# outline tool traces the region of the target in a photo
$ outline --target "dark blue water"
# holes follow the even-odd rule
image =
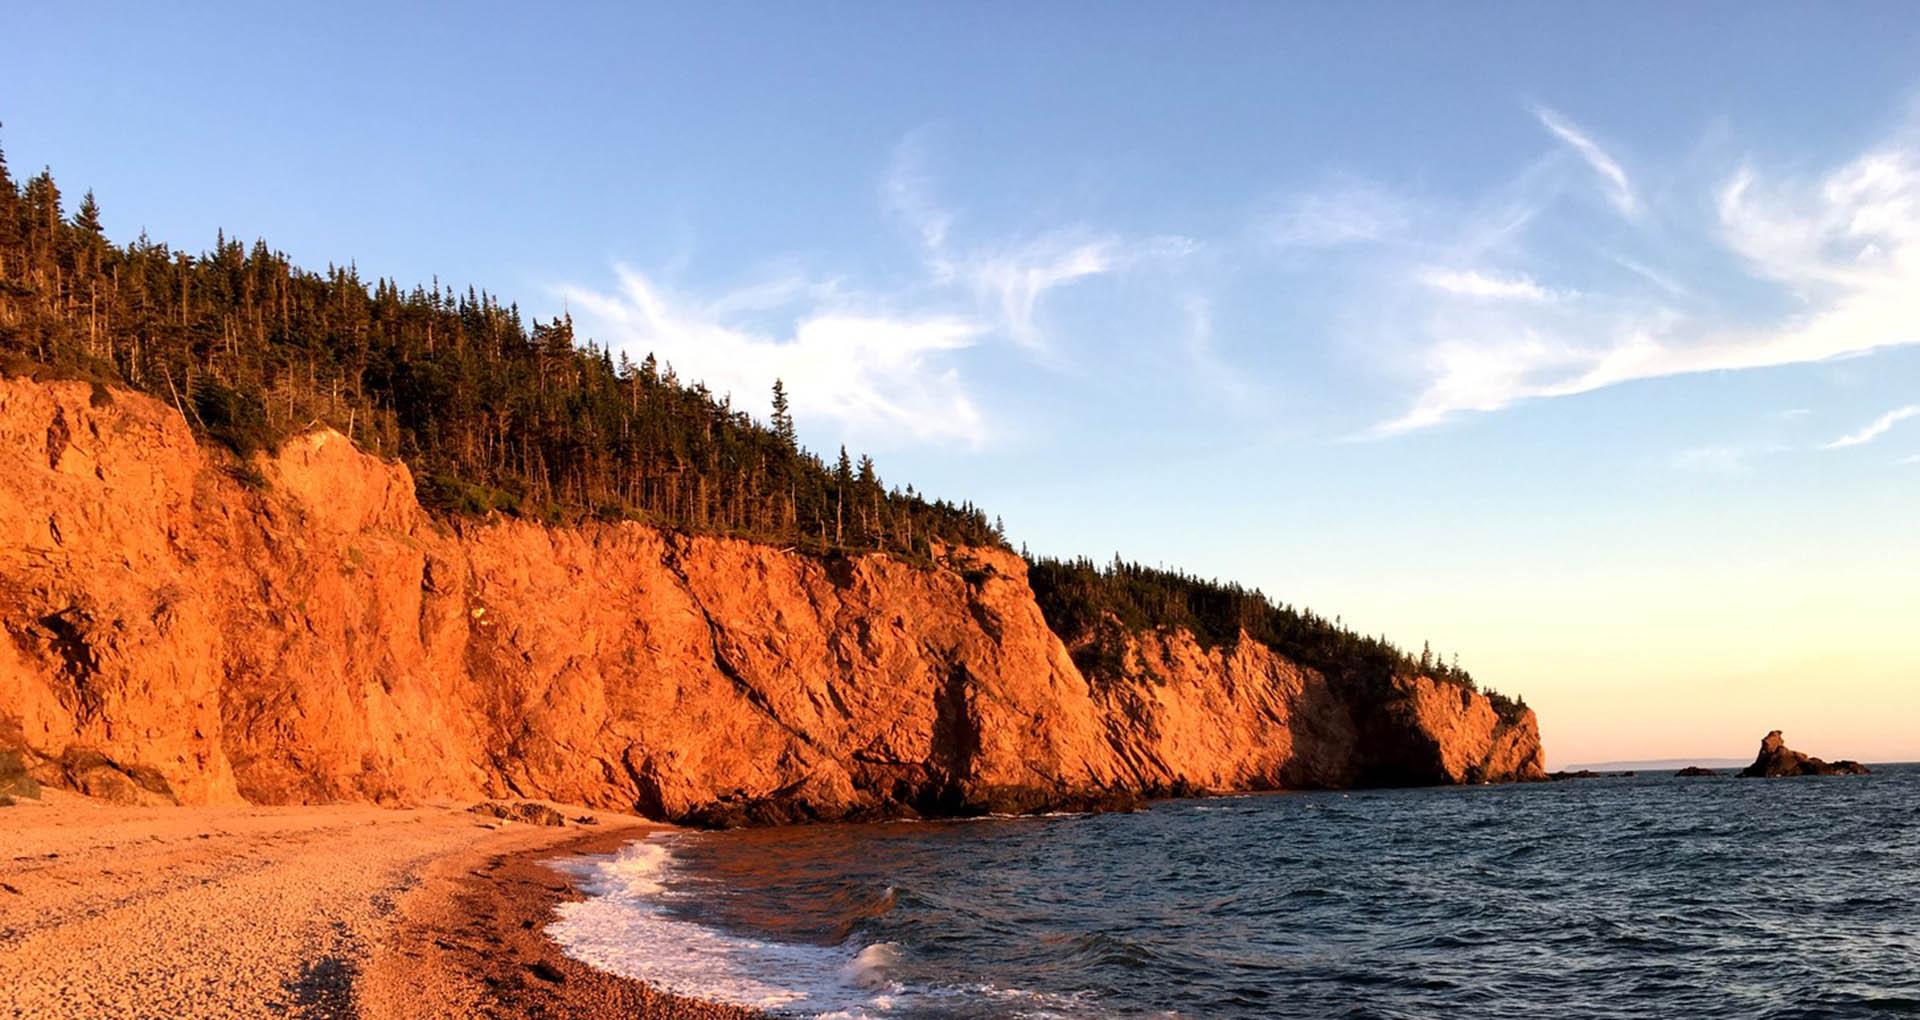
[[[582,958],[678,989],[778,1007],[794,1015],[901,1017],[1867,1017],[1920,1014],[1920,766],[1889,766],[1870,776],[1775,780],[1681,779],[1665,774],[1521,786],[1277,795],[1161,803],[1140,814],[951,823],[816,827],[680,836],[597,866],[604,898],[554,929]]]

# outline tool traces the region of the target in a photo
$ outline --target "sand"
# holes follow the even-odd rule
[[[668,997],[564,959],[540,932],[559,897],[578,895],[540,862],[569,852],[611,848],[658,828],[638,819],[592,812],[601,826],[558,828],[494,822],[452,805],[395,809],[368,806],[199,808],[114,806],[53,790],[42,799],[0,809],[0,1018],[181,1020],[282,1017],[387,1020],[476,1017],[735,1017],[748,1013]]]
[[[755,1011],[679,998],[593,969],[564,956],[543,933],[558,900],[580,898],[564,876],[543,863],[570,854],[612,852],[644,831],[618,830],[579,834],[555,846],[492,855],[477,867],[451,871],[410,899],[390,938],[388,951],[377,954],[357,984],[361,1014],[369,1020],[453,1020],[470,1017],[557,1020],[749,1020],[765,1016]]]

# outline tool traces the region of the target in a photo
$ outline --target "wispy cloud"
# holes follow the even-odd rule
[[[1532,111],[1547,130],[1576,152],[1601,179],[1609,200],[1625,216],[1633,218],[1639,215],[1640,205],[1627,175],[1620,165],[1587,134],[1562,115],[1547,107],[1536,105]]]
[[[927,147],[923,133],[912,134],[897,147],[881,185],[888,211],[915,234],[934,284],[957,284],[972,293],[998,320],[998,328],[1031,353],[1050,356],[1054,353],[1040,319],[1040,307],[1049,292],[1092,278],[1114,273],[1145,260],[1183,257],[1196,249],[1197,241],[1177,236],[1130,238],[1077,225],[1055,228],[1032,236],[969,246],[955,241],[951,233],[958,216],[935,196],[932,176],[926,171]]]
[[[1524,274],[1505,276],[1472,270],[1447,270],[1430,267],[1422,270],[1419,277],[1421,282],[1432,289],[1458,296],[1480,299],[1534,301],[1547,301],[1555,299],[1555,295]]]
[[[838,277],[819,277],[794,264],[780,265],[759,281],[717,294],[677,294],[656,275],[630,266],[615,266],[615,287],[568,286],[559,289],[589,333],[636,361],[651,352],[689,382],[697,381],[753,411],[762,412],[773,380],[782,378],[801,422],[833,423],[871,447],[919,441],[979,446],[996,437],[962,371],[969,352],[1001,340],[1046,363],[1062,363],[1045,330],[1044,302],[1059,289],[1156,260],[1182,258],[1197,247],[1188,238],[1165,236],[1134,238],[1073,223],[1032,233],[975,240],[961,238],[963,217],[936,195],[926,132],[915,132],[897,146],[880,180],[878,203],[891,219],[907,228],[920,270],[919,277],[866,291]]]
[[[934,197],[932,179],[927,167],[927,135],[923,130],[910,134],[895,147],[888,169],[882,179],[883,202],[889,213],[916,231],[920,243],[927,249],[938,250],[944,246],[955,217],[953,212],[939,204]]]
[[[1266,389],[1242,371],[1238,371],[1221,356],[1217,348],[1213,325],[1211,304],[1205,298],[1195,297],[1188,300],[1186,309],[1188,328],[1184,349],[1192,376],[1210,396],[1217,396],[1237,411],[1246,412],[1270,402]]]
[[[1347,180],[1324,189],[1292,194],[1278,199],[1267,213],[1261,216],[1256,229],[1266,243],[1279,248],[1322,248],[1388,240],[1401,236],[1413,226],[1412,204],[1377,184]]]
[[[1617,264],[1654,285],[1671,297],[1678,299],[1692,298],[1692,292],[1665,275],[1635,260],[1613,254],[1610,258]]]
[[[1920,415],[1920,404],[1902,407],[1888,412],[1858,431],[1838,438],[1826,444],[1823,448],[1831,450],[1867,444],[1892,429],[1898,422]]]
[[[638,269],[617,267],[618,288],[611,292],[569,286],[561,291],[591,333],[636,361],[651,352],[688,381],[700,381],[718,395],[732,394],[743,407],[760,410],[775,378],[785,380],[797,417],[838,420],[852,433],[883,444],[899,438],[978,445],[989,437],[988,429],[950,356],[979,342],[981,327],[961,316],[925,314],[895,315],[851,307],[809,306],[794,319],[791,329],[781,334],[760,333],[735,325],[728,310],[764,302],[768,290],[749,288],[750,300],[733,293],[705,303],[675,298]]]
[[[961,282],[996,311],[1010,338],[1033,352],[1047,351],[1049,344],[1038,319],[1039,305],[1048,293],[1067,284],[1113,272],[1131,256],[1120,240],[1110,237],[1084,239],[1061,233],[1034,239],[1011,250],[996,252],[975,252],[955,257],[937,253],[933,264],[939,279]]]
[[[1375,436],[1432,426],[1464,412],[1496,410],[1533,399],[1580,394],[1636,380],[1817,362],[1920,342],[1920,208],[1920,148],[1898,145],[1865,155],[1813,179],[1770,180],[1751,169],[1741,169],[1717,190],[1714,216],[1698,243],[1718,244],[1723,263],[1775,288],[1775,300],[1798,308],[1770,325],[1753,325],[1747,317],[1715,317],[1697,307],[1684,312],[1669,303],[1675,286],[1587,294],[1588,314],[1573,318],[1541,303],[1507,302],[1472,319],[1467,327],[1435,310],[1415,327],[1428,337],[1421,358],[1429,381],[1407,411],[1375,428]]]

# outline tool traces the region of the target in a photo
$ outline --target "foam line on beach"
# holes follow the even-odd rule
[[[820,946],[744,938],[673,916],[669,905],[676,895],[670,884],[675,868],[669,837],[656,837],[630,844],[614,855],[570,858],[552,864],[575,877],[588,899],[560,904],[547,933],[569,956],[608,972],[648,983],[671,993],[794,1015],[860,1018],[887,1013],[900,989],[885,976],[899,951],[889,943]]]

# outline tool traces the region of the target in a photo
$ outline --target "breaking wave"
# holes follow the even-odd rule
[[[1677,780],[1671,774],[1519,786],[1307,794],[1160,803],[1139,814],[917,824],[839,825],[654,837],[607,855],[561,861],[590,898],[561,906],[548,931],[567,953],[583,962],[679,994],[762,1009],[780,1016],[853,1020],[1167,1020],[1182,1017],[1237,1020],[1283,1016],[1539,1018],[1680,1016],[1867,1017],[1912,1011],[1919,998],[1920,768],[1892,765],[1867,776],[1768,781]]]

